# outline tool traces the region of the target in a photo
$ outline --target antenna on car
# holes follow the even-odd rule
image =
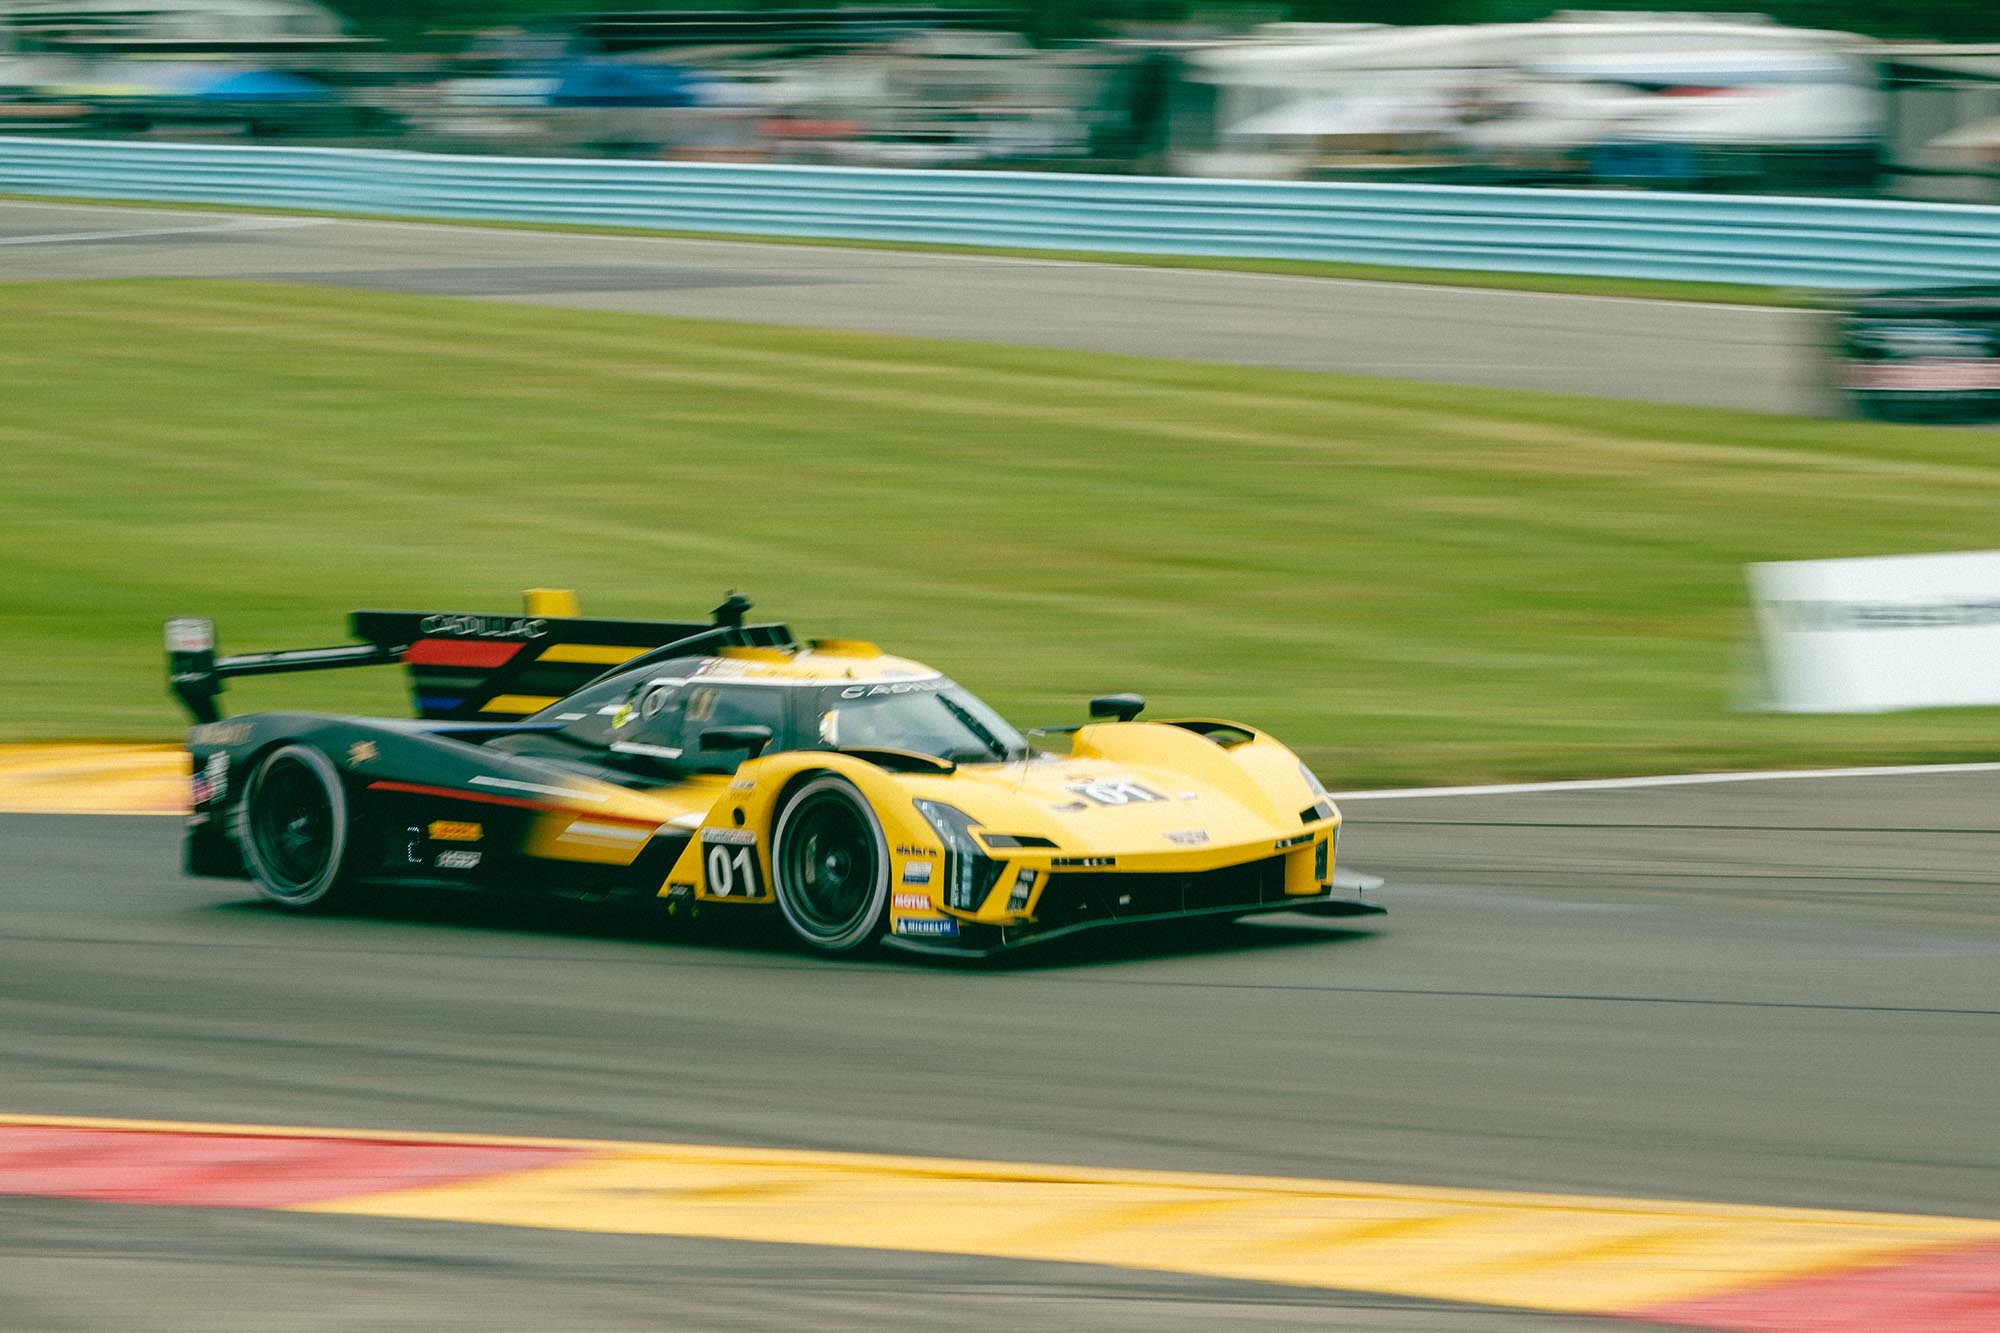
[[[738,592],[731,591],[722,603],[711,612],[715,626],[730,628],[741,628],[745,615],[753,606],[752,600]]]

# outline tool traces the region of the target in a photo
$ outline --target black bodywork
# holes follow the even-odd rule
[[[301,811],[300,824],[338,819],[345,840],[343,879],[526,889],[588,899],[655,896],[687,839],[660,832],[630,865],[564,862],[561,884],[547,882],[548,860],[527,858],[524,849],[549,800],[573,774],[633,787],[658,786],[660,776],[641,758],[565,756],[553,742],[562,725],[527,720],[532,702],[567,698],[597,680],[729,646],[768,647],[793,643],[785,625],[745,623],[749,602],[732,596],[704,623],[407,611],[356,611],[349,620],[358,645],[219,656],[206,622],[169,622],[169,687],[197,722],[187,736],[192,780],[183,867],[192,875],[252,879],[243,844],[251,832],[243,798],[260,764],[287,747],[321,757],[337,786],[326,801],[338,809]],[[217,701],[230,677],[398,663],[408,667],[416,720],[271,712],[224,720]],[[629,655],[607,669],[605,659]]]

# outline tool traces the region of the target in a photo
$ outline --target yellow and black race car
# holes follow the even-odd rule
[[[1091,700],[1093,723],[1023,735],[975,696],[936,671],[855,640],[795,641],[784,625],[745,623],[749,602],[733,595],[705,623],[584,619],[567,593],[532,591],[526,615],[355,611],[356,645],[218,657],[210,621],[167,622],[171,689],[195,717],[186,864],[190,874],[248,878],[270,900],[294,910],[326,909],[357,884],[457,885],[600,898],[654,898],[682,921],[707,912],[774,910],[807,946],[834,955],[884,943],[931,952],[983,954],[1095,925],[1302,909],[1327,916],[1380,911],[1333,877],[1340,814],[1317,779],[1287,747],[1252,727],[1212,719],[1135,720],[1144,703],[1130,694]],[[409,667],[418,720],[284,713],[221,718],[215,699],[231,676],[390,663]]]

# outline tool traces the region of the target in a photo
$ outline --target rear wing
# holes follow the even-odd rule
[[[537,588],[526,592],[524,614],[364,610],[350,613],[350,631],[357,644],[219,656],[213,621],[183,616],[164,622],[170,691],[198,724],[220,719],[219,697],[228,678],[401,663],[409,668],[414,709],[421,718],[505,722],[535,714],[614,669],[732,646],[786,647],[794,642],[786,625],[744,623],[751,601],[733,592],[704,622],[619,620],[582,618],[572,592]]]

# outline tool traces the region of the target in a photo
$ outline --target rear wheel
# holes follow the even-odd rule
[[[244,798],[240,841],[250,876],[264,897],[294,910],[320,910],[337,900],[344,885],[344,864],[349,841],[348,804],[340,776],[326,756],[307,745],[288,744],[268,754],[255,770]]]
[[[862,794],[847,779],[828,774],[805,783],[788,798],[777,818],[772,839],[774,888],[779,907],[792,931],[809,946],[826,953],[848,953],[874,942],[884,928],[889,892],[889,854],[881,824]]]

